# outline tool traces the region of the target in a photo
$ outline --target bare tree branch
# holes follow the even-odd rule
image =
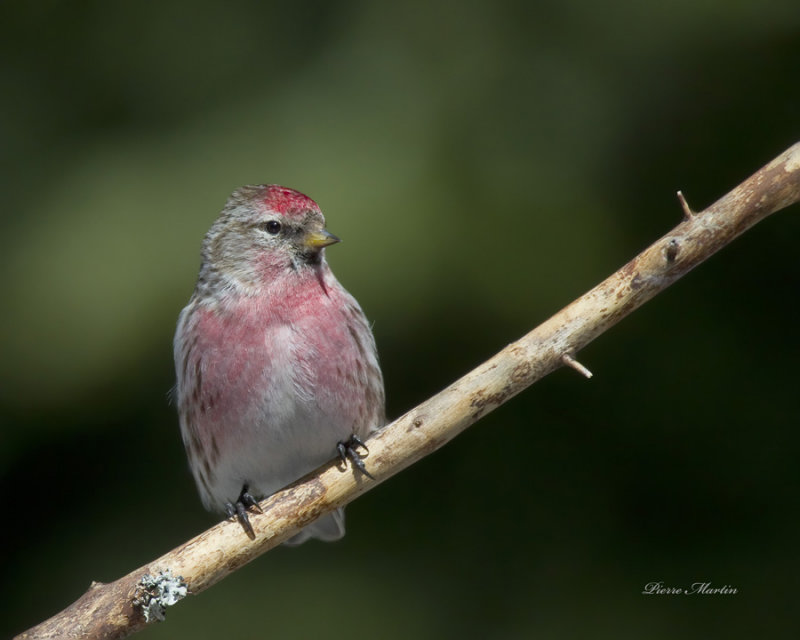
[[[547,321],[433,397],[405,414],[368,440],[370,472],[377,478],[374,482],[331,463],[260,503],[264,514],[250,516],[257,537],[251,542],[236,521],[222,522],[170,552],[110,584],[94,583],[86,594],[62,612],[17,637],[22,639],[76,637],[95,638],[122,638],[146,626],[144,607],[149,601],[148,617],[158,616],[159,606],[172,604],[183,595],[183,584],[192,595],[203,591],[243,565],[294,535],[317,517],[347,503],[447,443],[467,427],[533,383],[564,364],[588,377],[592,374],[574,358],[585,345],[765,217],[800,200],[800,146],[799,142],[700,214],[692,211],[679,191],[685,220],[600,284],[551,317]]]

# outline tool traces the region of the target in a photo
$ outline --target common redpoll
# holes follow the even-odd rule
[[[234,192],[205,237],[202,248],[202,261],[195,291],[180,315],[173,345],[177,379],[176,394],[182,437],[197,486],[205,507],[237,517],[250,537],[253,533],[247,513],[257,502],[333,458],[338,451],[364,469],[356,448],[365,437],[384,424],[384,388],[371,329],[358,303],[336,280],[325,259],[324,248],[340,240],[325,229],[325,220],[316,202],[296,191],[276,185],[244,186]],[[344,513],[341,508],[307,526],[289,542],[301,543],[310,537],[334,541],[344,535]]]

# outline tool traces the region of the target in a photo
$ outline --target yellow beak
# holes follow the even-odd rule
[[[319,231],[312,231],[305,236],[303,244],[308,248],[313,249],[320,249],[335,243],[340,242],[340,239],[326,230],[325,228]]]

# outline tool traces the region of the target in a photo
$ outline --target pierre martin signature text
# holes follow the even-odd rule
[[[715,586],[710,582],[694,582],[688,587],[678,587],[668,586],[660,581],[647,583],[644,588],[641,594],[648,595],[733,595],[738,593],[738,589],[731,585]]]

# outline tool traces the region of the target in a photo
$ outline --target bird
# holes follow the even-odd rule
[[[201,264],[195,289],[179,316],[174,341],[176,380],[174,391],[182,438],[191,470],[204,507],[237,519],[250,539],[255,536],[247,511],[259,510],[258,502],[338,455],[372,478],[363,461],[363,440],[386,423],[384,382],[372,329],[356,299],[338,282],[326,260],[325,249],[341,240],[326,229],[324,215],[315,201],[294,189],[272,184],[247,185],[234,190],[202,242]],[[346,533],[342,507],[314,521],[286,542],[295,545],[312,538],[328,541],[338,540]]]

